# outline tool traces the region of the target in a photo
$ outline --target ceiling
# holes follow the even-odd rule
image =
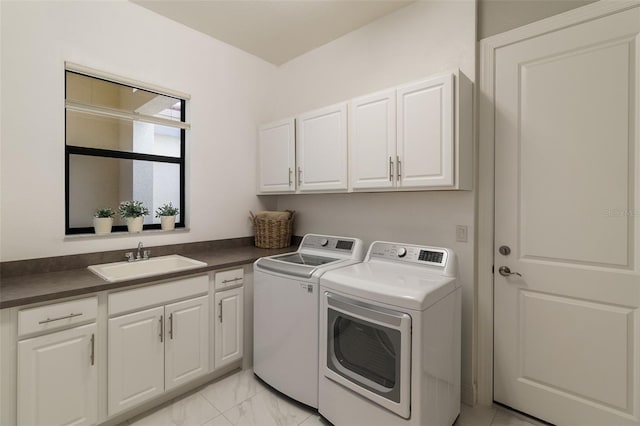
[[[415,1],[393,0],[143,0],[131,0],[132,2],[259,57],[276,65],[280,65],[306,52],[325,44]]]

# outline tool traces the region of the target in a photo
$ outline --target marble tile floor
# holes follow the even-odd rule
[[[172,401],[156,409],[142,414],[120,425],[151,426],[332,426],[327,421],[319,416],[317,412],[284,396],[263,383],[255,377],[252,370],[240,370]],[[502,407],[470,407],[463,404],[460,416],[454,426],[540,426],[545,425],[530,418]]]

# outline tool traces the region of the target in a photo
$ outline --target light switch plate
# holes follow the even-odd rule
[[[468,242],[468,227],[465,225],[456,225],[456,241],[459,242]]]

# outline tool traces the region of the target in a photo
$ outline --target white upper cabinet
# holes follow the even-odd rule
[[[258,193],[286,193],[295,191],[295,181],[294,177],[295,169],[295,123],[293,118],[264,125],[259,128],[258,151]]]
[[[400,161],[398,172],[399,179],[398,186],[402,188],[440,186],[451,187],[454,183],[453,96],[454,88],[452,74],[397,88],[398,118],[398,156]]]
[[[402,189],[470,189],[472,144],[471,84],[465,76],[459,72],[446,74],[397,88],[397,146],[399,162],[397,172],[397,188]]]
[[[297,176],[299,192],[308,192],[321,191],[325,192],[340,191],[346,191],[348,187],[347,160],[347,103],[343,103],[299,115],[297,119]]]
[[[471,83],[460,72],[443,75],[354,99],[350,103],[349,125],[350,167],[350,189],[354,191],[397,190],[470,189],[472,124],[471,117]]]
[[[292,119],[261,126],[259,148],[259,193],[309,193],[357,191],[436,190],[472,190],[472,142],[473,112],[472,83],[458,70],[353,99],[348,104],[342,103],[303,114],[295,119],[295,168],[292,162]],[[266,152],[265,146],[276,146],[275,139],[282,146],[280,150],[273,148]],[[295,170],[292,181],[290,171]]]
[[[386,189],[395,187],[396,142],[396,91],[392,89],[350,100],[349,109],[349,159],[350,185],[353,190],[370,189]]]

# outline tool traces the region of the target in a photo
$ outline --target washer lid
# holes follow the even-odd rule
[[[316,277],[327,270],[355,262],[362,262],[364,249],[362,241],[356,238],[314,234],[306,234],[296,252],[289,253],[262,258],[255,262],[254,267],[287,275],[308,279],[315,275]]]
[[[324,265],[328,265],[345,260],[340,258],[333,258],[296,252],[279,255],[259,259],[256,264],[259,268],[290,275],[305,278],[310,278],[318,268]]]
[[[334,262],[341,259],[331,257],[314,255],[306,253],[297,252],[273,256],[271,259],[292,263],[303,265],[314,266],[318,266]]]
[[[320,284],[324,289],[339,291],[353,296],[412,310],[424,310],[460,286],[458,285],[455,278],[433,273],[419,266],[377,262],[364,262],[329,271],[322,276]]]

